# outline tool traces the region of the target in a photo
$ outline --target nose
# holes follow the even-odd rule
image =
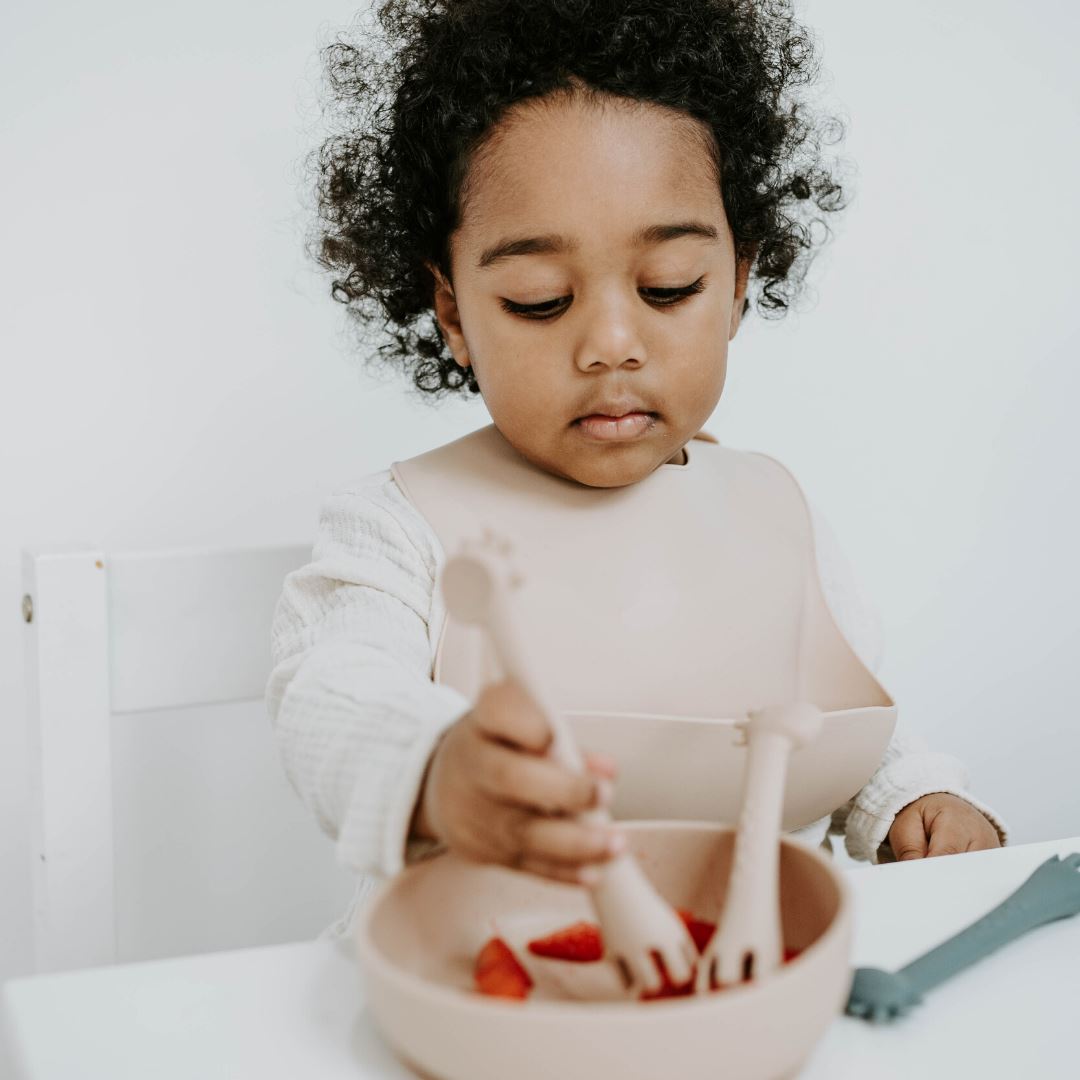
[[[636,357],[631,356],[620,360],[615,357],[602,357],[583,362],[579,361],[578,366],[582,371],[594,371],[603,368],[615,369],[626,366],[636,371],[644,362]]]
[[[575,363],[581,371],[589,371],[626,366],[637,369],[645,363],[644,343],[637,328],[632,303],[640,301],[635,292],[629,303],[624,292],[614,288],[601,295],[597,296],[591,306],[582,312],[582,336],[576,348]]]

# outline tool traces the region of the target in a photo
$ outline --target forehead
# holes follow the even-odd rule
[[[604,242],[636,247],[666,238],[655,229],[657,223],[691,225],[684,233],[695,234],[694,222],[718,234],[726,229],[718,178],[710,152],[711,134],[705,125],[677,111],[644,103],[615,100],[599,103],[557,99],[541,103],[523,102],[509,111],[473,159],[463,188],[460,240],[474,268],[506,234],[561,234],[572,253],[577,236],[603,237]]]

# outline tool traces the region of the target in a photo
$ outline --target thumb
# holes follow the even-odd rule
[[[896,816],[889,832],[889,841],[898,862],[925,857],[927,849],[927,838],[921,813],[916,809],[904,809]]]

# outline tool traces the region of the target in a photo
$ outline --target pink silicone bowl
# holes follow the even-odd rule
[[[780,876],[784,944],[802,952],[772,977],[707,995],[638,1002],[497,999],[473,990],[473,961],[499,920],[533,910],[550,916],[552,929],[592,915],[585,890],[495,866],[475,864],[446,853],[413,866],[382,886],[356,921],[355,944],[374,1018],[385,1038],[411,1067],[440,1080],[593,1080],[717,1079],[772,1080],[795,1075],[846,1002],[851,983],[852,901],[850,887],[826,855],[786,836],[781,843]],[[732,827],[680,821],[621,823],[647,875],[670,903],[714,921],[721,907],[734,840]]]

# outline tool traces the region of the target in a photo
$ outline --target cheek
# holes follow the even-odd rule
[[[702,423],[712,412],[723,393],[726,375],[726,361],[714,351],[705,355],[698,355],[692,364],[680,366],[678,376],[666,381],[666,397],[671,407],[672,416],[691,426]]]
[[[674,358],[692,357],[696,364],[706,363],[712,368],[722,363],[729,346],[729,335],[730,311],[715,303],[710,305],[703,304],[688,317],[682,320],[673,320],[667,336],[662,343],[663,350]]]
[[[711,345],[692,355],[685,364],[679,364],[678,377],[680,385],[686,388],[688,394],[694,395],[708,392],[722,387],[726,376],[726,358],[725,349]]]
[[[546,371],[542,357],[503,352],[499,358],[488,362],[481,383],[486,403],[491,411],[498,410],[507,417],[526,417],[549,411],[557,404],[557,387],[549,364]]]
[[[555,378],[564,353],[560,343],[552,336],[548,345],[538,344],[535,338],[523,344],[511,342],[504,344],[500,353],[501,369],[500,375],[505,383],[513,384],[517,390],[538,390],[549,386]]]

